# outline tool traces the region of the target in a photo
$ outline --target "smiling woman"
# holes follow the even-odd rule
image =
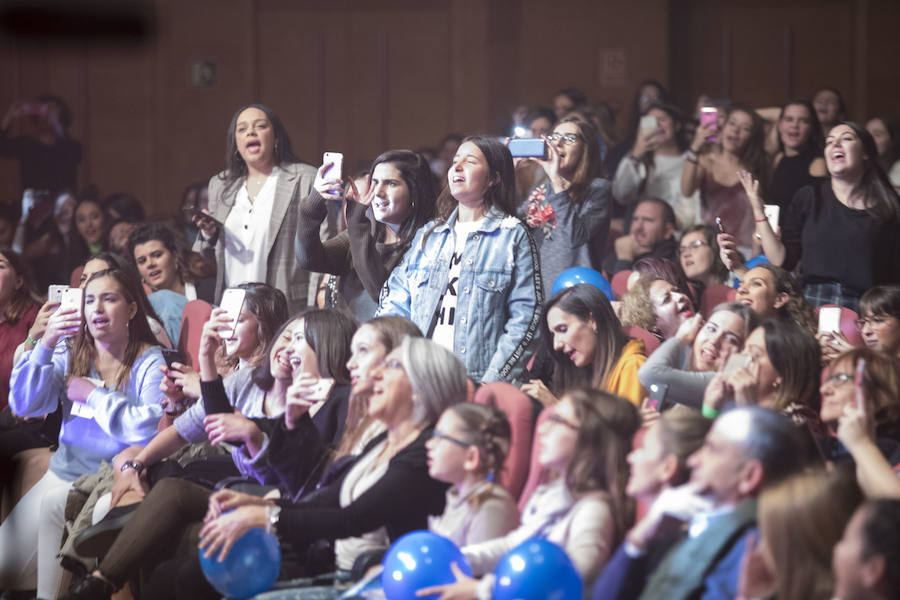
[[[326,306],[333,307],[346,304],[358,319],[367,320],[375,313],[381,288],[393,268],[398,264],[418,229],[433,218],[437,192],[433,176],[425,159],[419,154],[406,150],[392,150],[381,154],[374,162],[368,174],[368,189],[357,190],[353,186],[345,196],[341,175],[328,172],[331,165],[322,165],[317,173],[313,192],[303,201],[296,248],[300,265],[305,269],[341,276],[335,291],[332,285],[326,285]],[[325,242],[320,241],[319,228],[328,213],[328,200],[344,203],[348,228]]]

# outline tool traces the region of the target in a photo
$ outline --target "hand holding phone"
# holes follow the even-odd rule
[[[242,310],[246,294],[245,290],[237,288],[229,288],[224,291],[220,307],[227,316],[230,323],[228,327],[219,328],[219,334],[222,339],[225,340],[233,337],[236,329],[238,319]]]
[[[335,152],[325,152],[323,155],[323,166],[324,170],[322,174],[324,181],[330,181],[343,182],[343,154]],[[339,197],[343,195],[342,189],[333,189],[326,192],[328,195]]]
[[[701,129],[708,127],[714,132],[716,131],[718,119],[718,110],[716,107],[708,106],[701,107],[700,120],[700,125]],[[713,143],[717,141],[717,135],[713,134],[705,137],[705,141]]]
[[[48,289],[47,299],[47,303],[54,304],[61,304],[63,295],[65,291],[69,288],[69,286],[63,285],[50,285]]]
[[[836,333],[840,332],[840,327],[841,311],[840,307],[826,306],[819,309],[819,314],[818,329],[819,333]]]
[[[513,138],[508,141],[507,146],[513,158],[534,158],[544,160],[547,158],[547,142],[542,138]]]

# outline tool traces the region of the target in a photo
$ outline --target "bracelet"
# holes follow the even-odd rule
[[[720,411],[712,408],[704,404],[702,407],[701,412],[702,416],[709,419],[715,419],[720,415]]]
[[[694,157],[687,157],[686,159],[685,157],[685,162],[687,162],[693,164],[698,164],[698,158]]]
[[[755,219],[756,224],[757,223],[768,222],[768,218],[765,218],[761,219]]]
[[[36,341],[31,337],[30,332],[27,335],[25,342],[30,345],[35,348],[37,345],[37,341]]]

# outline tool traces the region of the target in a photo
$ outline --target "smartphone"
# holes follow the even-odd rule
[[[718,120],[718,110],[716,107],[708,106],[701,107],[700,120],[700,125],[703,126],[710,123],[716,124]],[[711,135],[706,138],[706,142],[717,142],[717,135]]]
[[[649,391],[650,391],[647,402],[647,406],[661,412],[663,408],[665,401],[668,388],[668,384],[659,384],[655,383],[650,385]]]
[[[746,369],[750,365],[752,358],[750,355],[742,353],[734,353],[729,356],[722,373],[724,377],[728,377],[736,371],[740,369]]]
[[[343,154],[334,152],[325,152],[323,155],[323,164],[330,163],[332,165],[324,172],[327,178],[342,179],[343,171]]]
[[[778,227],[780,215],[780,206],[776,205],[766,204],[764,207],[764,213],[774,233],[778,231]]]
[[[655,131],[658,127],[658,118],[653,115],[646,115],[640,118],[640,125],[639,127],[642,132]]]
[[[246,290],[235,288],[229,288],[224,291],[220,306],[231,320],[231,324],[227,330],[220,329],[219,334],[223,339],[227,339],[233,336],[237,324],[237,320],[242,310],[246,294]]]
[[[220,221],[216,219],[211,215],[207,213],[203,212],[199,209],[193,206],[187,206],[182,209],[185,214],[189,219],[194,216],[202,217],[208,219],[212,221],[219,227],[224,227],[224,224]]]
[[[509,140],[508,148],[513,158],[536,158],[545,159],[547,156],[546,141],[541,138],[514,138]]]
[[[173,369],[173,363],[187,364],[182,352],[177,349],[167,349],[163,348],[161,351],[166,364],[169,369]]]
[[[54,285],[49,285],[47,297],[47,302],[57,303],[61,303],[63,294],[70,287],[66,285]]]
[[[715,221],[719,233],[726,233],[721,217],[716,216]]]
[[[840,307],[830,307],[826,306],[819,309],[819,316],[818,329],[819,333],[840,332],[840,327],[841,311]]]
[[[308,397],[309,399],[317,401],[322,401],[326,400],[334,384],[334,379],[328,378],[320,378],[317,382],[313,390]]]
[[[79,318],[83,317],[83,289],[68,287],[62,294],[60,302],[60,306],[58,310],[73,308],[77,309],[77,313]]]

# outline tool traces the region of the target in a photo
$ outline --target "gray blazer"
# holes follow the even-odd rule
[[[299,268],[294,248],[300,214],[300,201],[309,195],[317,170],[308,164],[296,163],[280,166],[281,172],[278,179],[269,227],[269,244],[267,263],[266,283],[285,292],[289,309],[293,313],[307,306],[310,276],[309,272]],[[210,212],[214,218],[224,223],[234,205],[241,181],[227,187],[220,174],[211,177],[208,188]],[[205,240],[201,234],[195,243],[194,249],[215,262],[217,267],[215,301],[220,302],[225,287],[224,278],[224,235],[218,235],[214,242]]]

